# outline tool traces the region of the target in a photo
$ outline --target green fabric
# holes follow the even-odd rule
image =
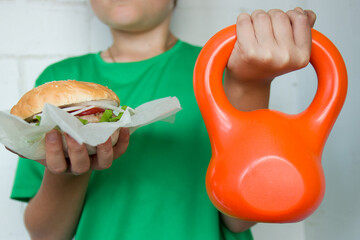
[[[177,96],[183,108],[177,115],[175,123],[157,122],[139,129],[131,136],[129,148],[125,154],[114,162],[110,169],[93,172],[89,185],[83,210],[76,234],[76,239],[119,239],[124,240],[131,239],[178,240],[252,239],[250,231],[240,234],[233,234],[219,223],[219,214],[209,200],[205,188],[205,175],[211,152],[207,133],[194,97],[192,77],[194,65],[200,48],[179,41],[172,49],[153,58],[139,62],[123,63],[105,63],[98,53],[67,59],[48,67],[38,79],[36,85],[55,80],[73,79],[104,84],[117,93],[123,105],[134,107],[151,100],[169,96]],[[41,183],[43,167],[32,160],[21,159],[18,168],[11,198],[25,201],[34,196]]]

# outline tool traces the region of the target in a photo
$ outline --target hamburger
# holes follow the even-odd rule
[[[113,91],[106,87],[98,84],[87,82],[83,82],[72,80],[65,80],[61,81],[57,81],[49,82],[32,89],[23,95],[16,105],[10,110],[10,113],[21,118],[30,124],[39,125],[41,121],[41,115],[46,102],[58,107],[79,119],[83,124],[103,122],[114,122],[120,120],[123,113],[127,107],[126,106],[120,107],[120,101],[118,97]],[[113,146],[117,142],[119,134],[119,129],[113,133],[111,137]],[[89,154],[96,154],[96,148],[88,145],[86,145]],[[67,146],[63,136],[63,144],[65,153],[67,153]]]

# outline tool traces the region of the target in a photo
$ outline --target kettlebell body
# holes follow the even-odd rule
[[[208,41],[199,55],[194,70],[194,87],[195,95],[209,135],[212,151],[212,155],[206,175],[206,188],[210,199],[217,209],[229,216],[251,221],[268,222],[295,222],[303,220],[315,211],[322,201],[325,191],[325,181],[321,161],[321,157],[325,142],[345,100],[347,88],[347,77],[345,65],[340,54],[334,45],[323,35],[315,30],[311,31],[313,36],[311,62],[314,67],[318,77],[318,89],[313,101],[307,109],[298,114],[286,114],[275,110],[263,109],[247,112],[242,112],[234,108],[227,99],[222,84],[223,73],[236,40],[236,30],[234,25],[221,31]]]

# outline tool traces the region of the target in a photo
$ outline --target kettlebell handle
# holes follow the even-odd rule
[[[347,74],[345,64],[341,55],[332,42],[322,34],[312,28],[312,48],[310,62],[313,66],[316,72],[318,79],[318,88],[314,98],[309,107],[299,114],[288,115],[289,118],[308,129],[309,133],[309,144],[311,147],[313,141],[315,150],[321,152],[332,127],[342,107],[345,100],[347,89]],[[194,68],[194,92],[208,130],[212,129],[213,133],[217,139],[221,139],[221,132],[226,132],[226,125],[222,126],[222,131],[217,133],[214,129],[218,129],[220,126],[215,126],[218,121],[211,120],[233,115],[236,119],[252,112],[242,112],[234,108],[228,100],[225,94],[222,80],[224,71],[233,48],[236,41],[236,26],[232,25],[222,30],[212,37],[205,45],[200,53]],[[213,146],[212,136],[209,136]],[[223,118],[220,122],[226,122]]]

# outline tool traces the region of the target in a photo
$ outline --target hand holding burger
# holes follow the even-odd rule
[[[49,103],[63,109],[78,118],[83,124],[100,122],[105,121],[115,121],[120,120],[123,110],[119,108],[120,101],[114,92],[104,86],[94,83],[80,82],[72,80],[66,81],[60,81],[50,82],[33,89],[25,94],[15,106],[11,109],[10,113],[20,117],[31,124],[39,124],[41,120],[41,113],[45,103]],[[92,169],[100,170],[105,169],[111,166],[113,160],[117,158],[125,152],[129,142],[129,130],[124,128],[115,132],[106,142],[95,147],[87,146],[84,144],[79,144],[67,134],[55,129],[46,134],[45,141],[46,159],[37,161],[44,165],[51,171],[56,174],[70,172],[74,174],[82,174]],[[119,112],[117,115],[113,112]]]

